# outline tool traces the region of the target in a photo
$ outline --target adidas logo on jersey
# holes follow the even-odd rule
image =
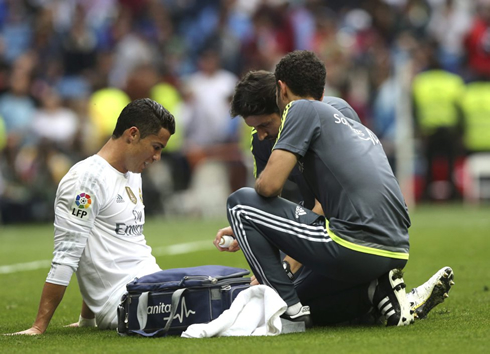
[[[116,200],[117,203],[123,203],[125,202],[123,198],[120,194],[118,194]]]
[[[306,215],[306,211],[302,208],[299,206],[296,207],[295,216],[297,218],[299,218],[300,215]]]

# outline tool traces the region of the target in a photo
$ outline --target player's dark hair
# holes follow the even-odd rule
[[[241,116],[244,118],[251,116],[277,113],[279,115],[279,109],[276,103],[276,90],[275,77],[273,73],[261,70],[259,71],[250,71],[237,83],[231,104],[231,108],[230,112],[232,117]]]
[[[282,58],[276,66],[274,74],[276,81],[280,80],[285,83],[294,94],[301,97],[312,97],[317,100],[322,99],[325,86],[326,74],[326,69],[324,64],[313,52],[304,50],[298,50],[289,53]]]
[[[172,114],[160,104],[148,98],[134,100],[125,107],[120,114],[111,138],[116,139],[121,137],[125,130],[134,126],[138,128],[140,133],[140,137],[144,138],[150,135],[157,135],[162,127],[168,130],[171,135],[175,133],[175,120]]]

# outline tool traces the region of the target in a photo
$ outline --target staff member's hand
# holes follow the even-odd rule
[[[255,276],[253,276],[251,277],[250,286],[258,285],[260,284],[258,280],[257,280]]]
[[[219,230],[213,242],[213,243],[217,249],[221,252],[235,252],[241,249],[236,240],[236,238],[229,247],[225,248],[220,247],[219,244],[221,240],[222,237],[226,235],[234,237],[235,236],[231,227],[229,226],[227,227]]]

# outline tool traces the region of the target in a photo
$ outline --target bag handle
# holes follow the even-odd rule
[[[148,333],[143,330],[146,325],[147,313],[146,317],[140,316],[140,304],[138,304],[138,321],[142,320],[140,323],[140,330],[130,330],[127,332],[135,333],[147,337],[152,337],[154,336],[163,337],[168,335],[168,332],[173,321],[180,301],[184,293],[187,289],[184,288],[180,289],[176,289],[172,295],[171,302],[171,309],[170,313],[169,318],[164,328],[156,330],[155,332]],[[147,298],[146,303],[147,305]]]

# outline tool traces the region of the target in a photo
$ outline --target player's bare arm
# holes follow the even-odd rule
[[[46,282],[44,286],[36,319],[32,327],[26,330],[14,333],[14,335],[37,335],[41,334],[45,332],[49,324],[54,313],[61,301],[64,295],[67,286],[58,285]]]
[[[315,200],[315,204],[312,210],[314,212],[319,215],[325,215],[322,207],[320,203],[316,198]]]
[[[255,189],[257,193],[265,197],[275,197],[280,195],[283,187],[289,175],[296,164],[297,160],[296,155],[288,151],[278,149],[273,151],[263,171],[257,179],[255,183]]]

